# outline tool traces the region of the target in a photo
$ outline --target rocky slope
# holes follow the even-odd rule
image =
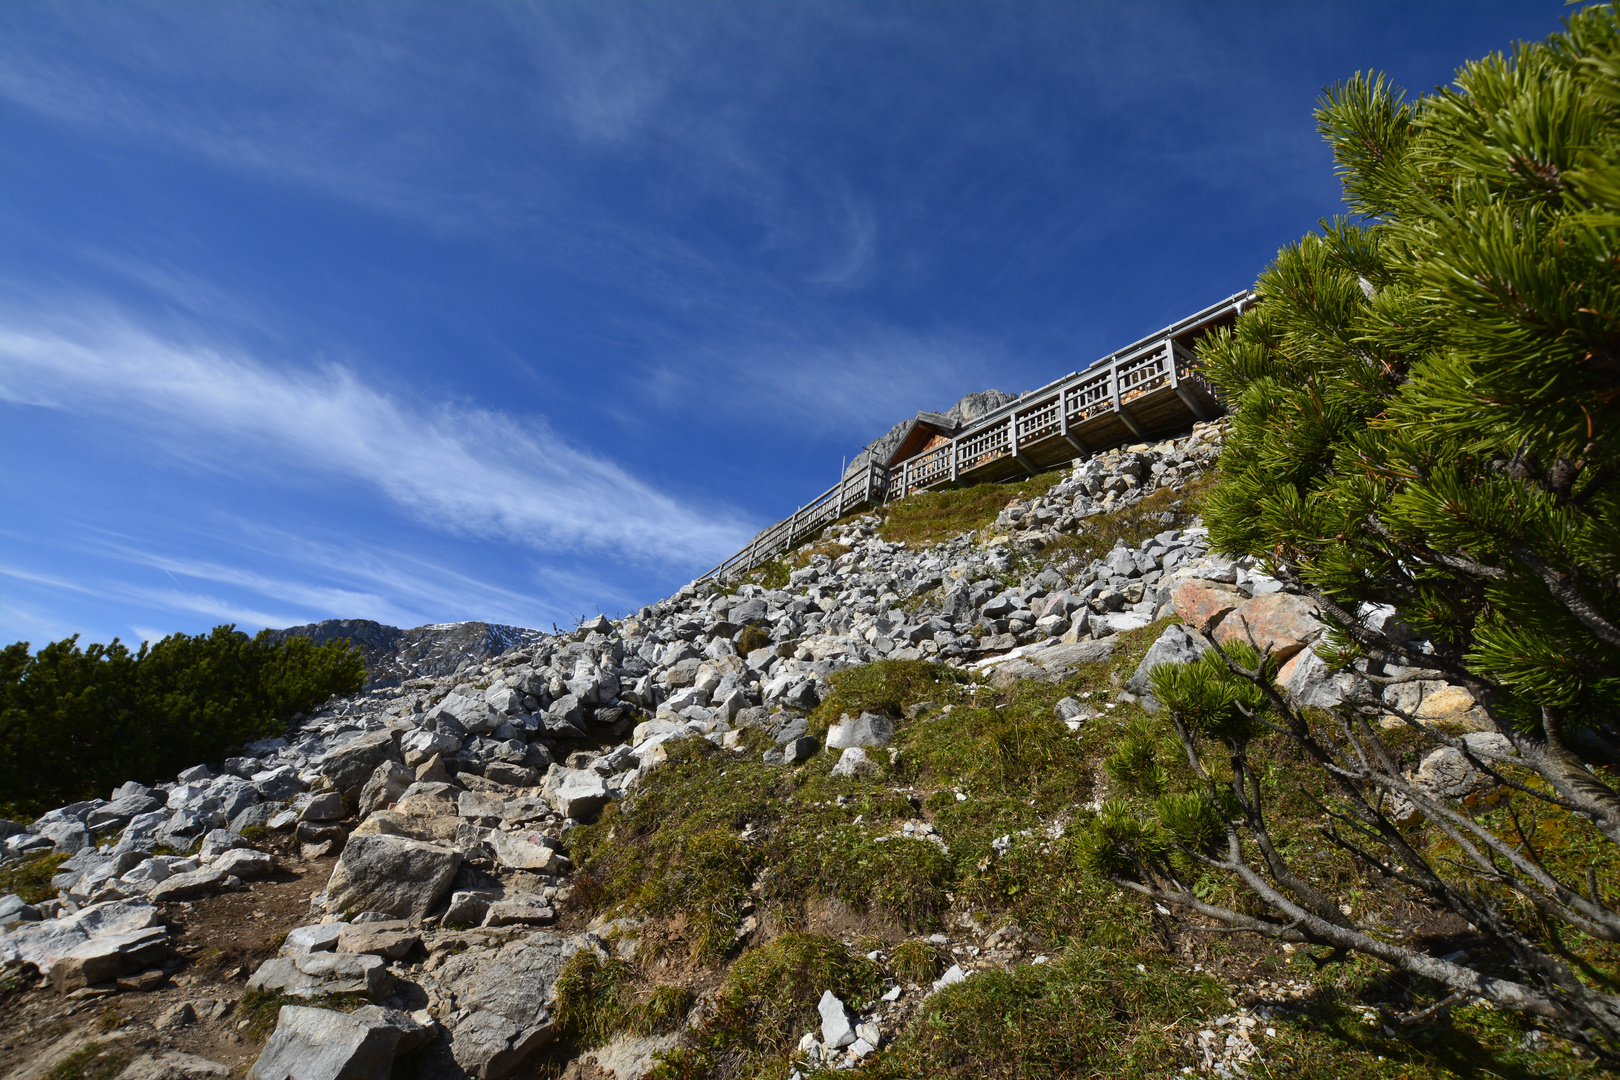
[[[602,965],[649,953],[653,923],[575,898],[574,836],[609,806],[657,789],[661,771],[694,739],[781,775],[880,780],[895,763],[895,723],[949,707],[920,701],[902,716],[859,710],[812,729],[812,713],[838,693],[834,675],[880,661],[938,661],[983,688],[1057,684],[1111,659],[1123,636],[1153,635],[1134,676],[1105,692],[1059,699],[1052,719],[1079,733],[1119,706],[1151,706],[1145,674],[1156,663],[1190,660],[1206,645],[1183,625],[1269,646],[1286,661],[1280,682],[1301,700],[1322,705],[1372,691],[1352,675],[1331,675],[1308,647],[1324,629],[1309,602],[1248,563],[1212,555],[1200,525],[1170,525],[1142,541],[1094,554],[1076,541],[1165,488],[1173,495],[1211,466],[1220,444],[1218,423],[1176,440],[1124,449],[1079,463],[1044,494],[1008,503],[991,526],[922,546],[885,541],[875,514],[840,523],[785,563],[779,585],[699,583],[617,622],[599,616],[562,637],[477,624],[404,631],[351,621],[282,631],[357,638],[378,666],[369,690],[299,719],[287,732],[151,788],[134,784],[24,823],[1,822],[5,867],[45,866],[48,896],[0,898],[0,948],[19,1025],[0,1068],[35,1077],[75,1055],[122,1065],[122,1077],[222,1075],[252,1062],[252,1078],[385,1076],[407,1054],[420,1076],[502,1076],[530,1068],[572,1030],[560,1017],[558,981],[583,952]],[[783,1076],[855,1065],[896,1038],[929,994],[975,975],[1046,962],[1019,927],[983,928],[961,910],[921,941],[951,963],[936,980],[888,974],[881,992],[856,1000],[822,993],[819,1026],[796,1032]],[[671,1030],[623,1033],[566,1064],[571,1076],[642,1077],[660,1053],[712,1022],[719,990],[698,977]],[[1231,1012],[1186,1035],[1189,1068],[1221,1072],[1256,1055],[1257,1013]],[[1398,705],[1467,727],[1472,702],[1455,686],[1403,684]],[[1462,758],[1425,760],[1418,774],[1458,798],[1478,785]],[[924,815],[914,815],[878,839],[948,847]],[[737,948],[762,944],[775,933],[766,921],[739,914]],[[268,1009],[275,1027],[261,1048],[255,1035]],[[230,929],[203,930],[228,909]],[[869,955],[889,963],[898,945]]]
[[[367,671],[367,688],[396,686],[406,679],[448,675],[483,662],[514,647],[539,641],[544,635],[539,631],[506,625],[475,622],[429,625],[406,630],[369,620],[347,619],[295,626],[271,632],[271,640],[278,641],[294,636],[309,638],[317,645],[341,637],[362,648]]]

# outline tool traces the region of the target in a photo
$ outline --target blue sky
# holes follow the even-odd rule
[[[616,614],[666,595],[837,479],[840,461],[902,417],[984,388],[1028,390],[1249,284],[1276,250],[1343,206],[1310,112],[1320,87],[1362,69],[1380,69],[1414,92],[1447,82],[1460,62],[1558,28],[1559,0],[1260,3],[615,3],[38,3],[0,4],[0,640],[147,638],[234,622],[248,630],[341,616],[403,625],[477,618],[542,627],[600,610]]]

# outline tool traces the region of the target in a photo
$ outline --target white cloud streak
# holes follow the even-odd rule
[[[133,424],[171,451],[229,471],[248,472],[256,462],[335,475],[368,485],[409,515],[452,534],[501,538],[536,551],[613,553],[645,565],[696,566],[725,557],[752,531],[731,512],[684,506],[611,462],[566,442],[544,422],[466,403],[420,402],[382,392],[343,365],[278,369],[239,352],[164,339],[117,317],[78,314],[72,325],[24,326],[13,313],[0,315],[0,398],[16,404],[58,409]]]

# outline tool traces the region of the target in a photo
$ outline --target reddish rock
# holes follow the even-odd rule
[[[1215,631],[1215,639],[1223,645],[1233,642],[1246,642],[1263,653],[1269,650],[1275,660],[1285,660],[1297,653],[1319,636],[1323,628],[1315,602],[1306,597],[1278,592],[1255,597],[1241,604],[1222,621]]]
[[[1177,586],[1172,593],[1171,602],[1176,615],[1196,631],[1203,631],[1218,623],[1231,611],[1248,600],[1248,595],[1235,586],[1199,579],[1189,579]]]

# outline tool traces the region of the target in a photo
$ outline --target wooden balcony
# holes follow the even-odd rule
[[[921,490],[951,485],[995,482],[1037,473],[1111,448],[1167,435],[1223,414],[1224,408],[1213,387],[1196,371],[1195,340],[1219,326],[1230,324],[1255,297],[1247,291],[1234,295],[1094,363],[1083,372],[1072,373],[975,420],[947,442],[887,466],[874,463],[851,474],[787,518],[761,531],[745,548],[697,580],[740,574],[799,544],[845,514],[867,506],[879,506]]]

